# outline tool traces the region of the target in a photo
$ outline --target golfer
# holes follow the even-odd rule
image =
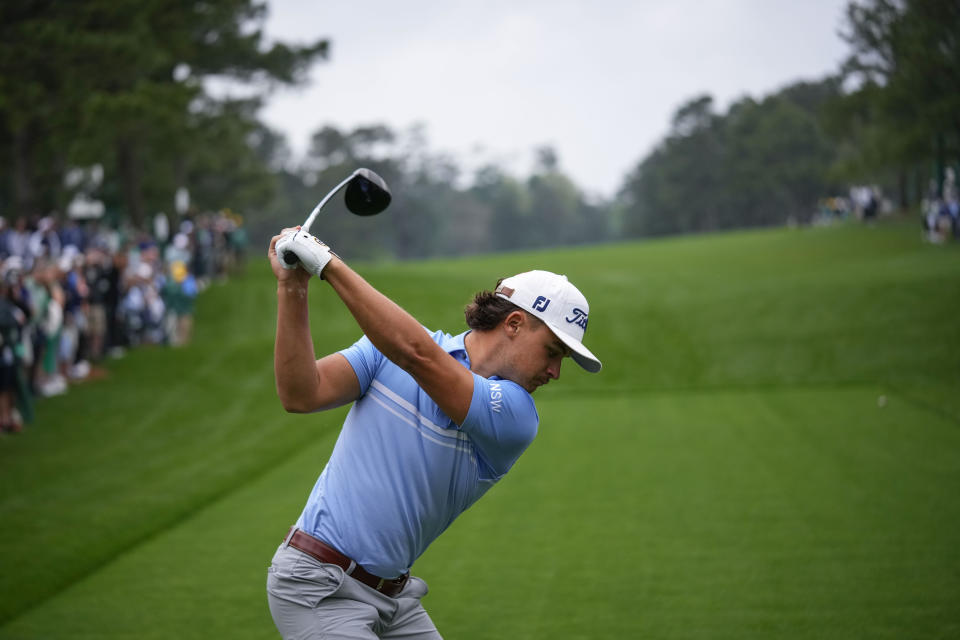
[[[415,561],[454,520],[505,475],[537,434],[538,416],[530,393],[560,376],[561,360],[567,355],[589,372],[599,372],[602,363],[581,343],[590,312],[585,297],[562,275],[534,270],[501,280],[494,292],[480,292],[464,311],[469,330],[455,336],[425,330],[415,319],[365,281],[315,237],[298,229],[287,229],[272,239],[267,253],[278,284],[278,308],[274,366],[278,395],[286,411],[307,413],[353,403],[330,458],[317,481],[300,516],[273,557],[267,580],[268,601],[275,624],[285,638],[441,638],[421,603],[428,585],[408,572]],[[308,285],[315,274],[327,282],[352,314],[364,336],[351,347],[316,360],[308,320]],[[289,265],[290,252],[300,260]]]

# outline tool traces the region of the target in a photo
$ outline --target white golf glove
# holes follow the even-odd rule
[[[299,265],[307,272],[320,277],[323,270],[332,258],[332,253],[327,245],[311,234],[301,231],[292,231],[284,234],[276,245],[276,251],[281,264],[285,269],[295,269]],[[292,264],[288,260],[288,254],[293,254],[298,260],[291,260]]]

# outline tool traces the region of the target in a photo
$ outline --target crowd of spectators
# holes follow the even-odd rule
[[[884,202],[880,188],[874,185],[855,185],[850,188],[847,196],[835,196],[821,199],[818,204],[818,210],[813,220],[814,224],[822,225],[849,219],[855,219],[870,223],[876,220],[881,213],[891,211],[889,202]]]
[[[127,349],[146,344],[182,346],[190,340],[195,297],[214,279],[222,278],[241,264],[247,238],[240,219],[228,212],[185,217],[173,230],[165,217],[156,219],[152,234],[126,226],[108,226],[97,220],[16,219],[12,224],[0,217],[0,431],[19,432],[33,417],[34,398],[65,394],[71,384],[103,373],[98,363],[108,357],[122,357]]]
[[[960,238],[960,189],[957,184],[956,174],[953,168],[949,167],[945,172],[945,178],[941,189],[938,189],[937,181],[932,181],[927,195],[922,204],[922,222],[926,239],[933,243],[942,243],[954,238]]]
[[[942,181],[932,179],[920,204],[920,219],[924,239],[932,243],[938,244],[960,239],[960,186],[958,182],[957,171],[952,167],[946,167]],[[814,225],[825,225],[853,218],[869,223],[880,215],[892,211],[892,206],[888,201],[884,200],[878,187],[854,186],[849,190],[849,196],[838,196],[821,199],[818,203],[818,208],[813,220]]]

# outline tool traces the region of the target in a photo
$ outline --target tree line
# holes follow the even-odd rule
[[[117,3],[100,0],[73,3],[13,0],[0,6],[0,170],[6,178],[0,186],[0,215],[10,218],[61,211],[78,190],[87,189],[118,217],[143,226],[156,211],[170,212],[177,189],[188,189],[193,210],[230,208],[244,214],[253,238],[261,240],[281,226],[300,222],[324,194],[358,166],[369,166],[384,177],[397,196],[387,214],[375,220],[328,214],[323,220],[323,236],[346,255],[368,258],[408,258],[531,248],[808,221],[821,198],[844,193],[850,183],[880,184],[904,209],[915,205],[960,157],[960,0],[868,0],[848,5],[842,33],[850,48],[849,57],[831,77],[792,84],[761,98],[742,97],[721,112],[710,95],[694,96],[678,107],[662,140],[625,177],[617,195],[602,202],[589,198],[563,170],[561,160],[551,147],[538,148],[535,170],[521,178],[493,164],[466,175],[456,159],[430,151],[424,130],[396,131],[377,123],[345,131],[327,125],[314,132],[305,158],[294,158],[284,137],[258,121],[257,111],[273,86],[301,83],[307,69],[327,56],[331,44],[324,39],[302,46],[266,41],[262,29],[267,7],[252,0]],[[207,89],[210,80],[226,78],[250,86],[252,98],[216,98]],[[63,180],[71,168],[102,164],[105,180],[96,187]]]
[[[266,42],[262,28],[267,5],[249,0],[220,0],[173,2],[163,0],[62,2],[58,0],[5,0],[0,6],[0,170],[7,179],[0,187],[0,204],[6,217],[43,215],[64,209],[76,191],[90,186],[64,180],[72,168],[101,164],[106,178],[95,195],[111,209],[139,226],[153,213],[170,209],[177,188],[188,188],[196,207],[218,209],[235,201],[245,205],[268,202],[273,180],[248,141],[263,126],[256,117],[263,91],[245,99],[216,98],[206,89],[209,79],[226,79],[260,87],[301,82],[309,66],[326,55],[329,42],[322,40],[302,46]]]
[[[477,169],[468,186],[461,186],[462,171],[454,159],[431,151],[420,127],[401,132],[379,125],[344,131],[328,126],[313,134],[305,160],[294,168],[279,168],[277,174],[282,184],[269,210],[276,214],[255,219],[250,235],[263,238],[283,227],[298,224],[327,193],[358,166],[369,167],[383,177],[395,195],[387,212],[373,219],[344,214],[342,205],[329,204],[317,228],[325,240],[345,255],[367,258],[406,258],[466,254],[608,241],[613,237],[607,205],[589,203],[573,181],[561,171],[556,153],[547,146],[538,150],[536,166],[529,178],[519,179],[493,164]],[[284,148],[282,139],[270,144],[274,151]]]

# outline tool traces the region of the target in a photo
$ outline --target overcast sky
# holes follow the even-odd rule
[[[294,151],[303,152],[311,133],[326,123],[345,129],[382,122],[400,131],[423,122],[431,151],[453,153],[467,169],[492,160],[521,176],[531,169],[534,148],[549,144],[557,150],[562,168],[588,193],[610,197],[630,171],[666,133],[674,109],[693,96],[709,92],[721,111],[743,94],[758,98],[799,79],[814,80],[836,71],[847,47],[839,36],[846,0],[595,0],[591,2],[570,0],[381,0],[326,2],[303,0],[269,0],[268,37],[301,43],[322,37],[331,39],[331,58],[314,66],[307,88],[280,90],[272,95],[262,115],[268,124],[286,133]]]

